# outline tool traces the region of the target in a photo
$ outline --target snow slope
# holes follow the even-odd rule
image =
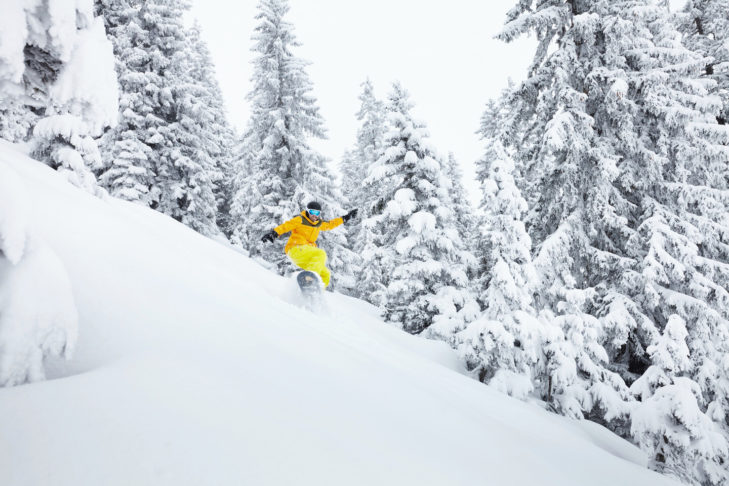
[[[463,375],[453,354],[444,344],[410,336],[379,321],[373,308],[357,300],[327,293],[327,310],[317,316],[302,309],[293,282],[270,273],[224,245],[204,238],[159,213],[119,201],[97,199],[71,186],[50,169],[23,156],[11,145],[0,141],[0,162],[20,174],[34,203],[30,224],[61,258],[70,275],[79,315],[79,338],[72,361],[50,363],[49,381],[0,390],[0,483],[4,485],[282,485],[286,484],[407,485],[667,485],[676,483],[644,468],[645,458],[636,449],[595,424],[571,422],[526,403],[510,399]]]

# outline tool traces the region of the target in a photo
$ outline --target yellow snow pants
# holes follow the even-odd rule
[[[302,245],[292,247],[287,254],[294,264],[305,270],[319,274],[325,287],[329,286],[331,274],[330,270],[326,266],[327,255],[325,251],[313,245]]]

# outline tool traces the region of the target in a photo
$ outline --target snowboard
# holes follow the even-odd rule
[[[297,282],[301,290],[302,294],[307,295],[316,294],[320,294],[322,290],[322,284],[319,276],[313,272],[304,270],[300,272],[297,276]]]

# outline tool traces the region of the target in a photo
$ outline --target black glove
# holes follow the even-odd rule
[[[279,235],[277,234],[275,230],[271,230],[263,235],[261,239],[262,242],[273,242],[277,239]]]
[[[356,217],[357,215],[358,210],[359,209],[355,208],[343,216],[342,217],[344,223],[346,223],[352,218]]]

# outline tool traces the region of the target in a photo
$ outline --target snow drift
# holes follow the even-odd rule
[[[32,220],[33,234],[55,254],[67,271],[79,317],[79,334],[73,359],[47,361],[48,381],[0,389],[0,485],[98,485],[379,484],[457,485],[461,484],[560,485],[667,485],[676,483],[644,468],[645,459],[639,451],[595,424],[573,422],[505,396],[459,373],[459,364],[445,344],[413,337],[382,323],[371,306],[343,296],[326,294],[328,312],[316,316],[297,304],[294,282],[269,273],[232,249],[201,236],[159,213],[116,200],[100,200],[70,185],[50,169],[29,159],[0,141],[0,171],[17,173],[35,207]],[[0,222],[9,217],[7,207],[0,205]]]
[[[28,381],[36,381],[44,379],[44,360],[50,357],[70,357],[76,338],[77,315],[71,291],[71,284],[63,264],[42,238],[34,234],[31,222],[32,206],[22,182],[9,166],[0,165],[0,386],[18,384]]]

